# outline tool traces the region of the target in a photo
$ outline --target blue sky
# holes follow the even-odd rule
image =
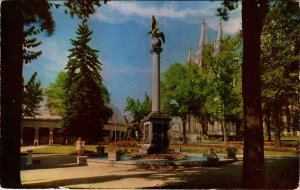
[[[150,52],[151,46],[151,36],[146,34],[151,29],[152,15],[156,17],[160,31],[164,32],[166,36],[166,44],[163,44],[163,51],[161,54],[161,74],[172,64],[177,63],[185,63],[188,53],[189,48],[191,48],[193,55],[199,40],[200,30],[202,19],[205,19],[208,29],[208,38],[211,42],[215,37],[218,26],[219,19],[216,15],[217,9],[220,5],[220,1],[210,2],[212,1],[111,1],[106,5],[102,5],[89,19],[90,28],[93,32],[92,39],[90,46],[95,49],[99,50],[98,56],[102,64],[102,74],[104,82],[110,93],[111,101],[119,110],[123,111],[127,97],[137,98],[143,100],[145,94],[151,95],[151,56]],[[63,9],[53,9],[52,13],[56,24],[55,33],[49,37],[44,33],[38,35],[38,38],[42,41],[42,45],[37,48],[44,52],[39,58],[31,63],[25,65],[23,73],[26,82],[34,72],[38,71],[38,77],[44,87],[54,81],[58,72],[63,70],[68,61],[69,49],[72,47],[70,41],[76,37],[76,31],[80,20],[76,18],[72,18],[64,13]],[[240,7],[235,11],[230,13],[230,18],[228,22],[223,22],[223,30],[226,35],[232,35],[239,31],[241,27]]]

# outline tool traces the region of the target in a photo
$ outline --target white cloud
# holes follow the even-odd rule
[[[41,48],[42,49],[44,50],[42,56],[47,60],[49,60],[49,63],[42,63],[46,65],[47,65],[47,70],[52,71],[57,71],[55,72],[62,70],[65,66],[68,60],[67,55],[68,57],[69,51],[68,53],[67,43],[64,41],[56,41],[44,40],[46,41],[42,43]]]
[[[145,6],[146,2],[128,2],[130,1],[122,2],[119,1],[115,2],[111,1],[104,9],[99,9],[93,17],[99,21],[110,23],[118,23],[126,21],[130,18],[127,17],[134,17],[134,18],[138,17],[150,19],[152,15],[162,18],[184,19],[190,17],[213,16],[215,13],[209,10],[211,7],[207,9],[200,9],[196,7],[192,9],[193,8],[184,8],[176,9],[173,3],[162,3],[162,6],[158,7],[153,5]],[[117,17],[113,17],[116,15],[121,15]]]
[[[220,7],[220,2],[209,2],[204,5],[203,2],[188,2],[190,6],[184,7],[182,3],[187,3],[185,2],[161,2],[159,7],[157,3],[155,6],[152,2],[136,2],[128,1],[124,2],[118,1],[113,1],[108,3],[105,7],[105,9],[99,9],[92,17],[92,19],[102,22],[113,24],[118,24],[134,20],[143,24],[146,23],[141,21],[137,21],[143,19],[150,19],[153,14],[158,18],[172,19],[192,24],[199,24],[199,19],[205,18],[208,25],[211,29],[218,30],[218,25],[217,8]],[[224,32],[231,34],[235,33],[240,30],[241,26],[241,18],[240,14],[241,10],[240,5],[238,9],[230,13],[230,18],[228,22],[224,22]]]

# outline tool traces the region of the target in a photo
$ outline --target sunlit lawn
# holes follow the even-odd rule
[[[76,153],[75,146],[73,145],[54,145],[52,146],[48,146],[40,148],[33,150],[33,154],[74,154]],[[170,149],[175,149],[176,147],[180,147],[182,152],[195,153],[203,154],[204,153],[208,153],[211,147],[206,147],[192,146],[183,145],[185,146],[176,145],[172,145],[171,144]],[[297,155],[297,153],[292,152],[272,151],[265,151],[265,155]],[[119,149],[123,150],[127,149],[134,151],[138,151],[138,147],[126,148],[113,147],[110,145],[104,145],[106,150],[110,150],[115,149],[113,150]],[[85,148],[87,151],[96,152],[96,149],[97,145],[86,145]],[[219,154],[225,154],[226,152],[225,148],[214,148],[215,152]],[[242,155],[243,153],[243,149],[238,149],[237,154],[238,155]]]
[[[295,136],[289,136],[291,137],[286,136],[282,136],[281,135],[280,140],[284,140],[293,141],[291,140],[299,141],[300,139],[299,137]],[[271,140],[274,141],[275,141],[275,136],[271,136]],[[268,139],[268,137],[266,136],[264,136],[264,140],[267,141]]]

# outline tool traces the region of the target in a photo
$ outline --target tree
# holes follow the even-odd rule
[[[298,54],[299,50],[300,32],[300,12],[298,3],[292,0],[286,1],[277,1],[266,17],[262,35],[262,55],[261,59],[262,65],[262,93],[264,105],[264,111],[268,126],[270,132],[270,122],[269,122],[271,115],[274,122],[275,132],[275,146],[280,148],[280,136],[283,124],[282,117],[283,115],[290,116],[288,109],[297,103],[299,86],[299,69],[298,71],[299,59]]]
[[[66,94],[65,85],[66,87],[67,73],[64,71],[60,71],[62,72],[59,72],[54,82],[55,83],[51,83],[46,87],[45,92],[44,92],[47,98],[47,107],[49,108],[50,114],[54,115],[63,116],[63,115],[65,111],[65,107],[64,102]],[[109,94],[107,89],[102,83],[101,89],[105,103],[105,104],[109,104],[110,100]]]
[[[261,79],[260,72],[261,74],[260,64],[261,42],[260,40],[264,19],[268,11],[268,0],[259,0],[255,1],[251,0],[244,0],[242,3],[242,19],[243,41],[243,52],[242,75],[243,113],[244,111],[244,143],[243,166],[243,184],[245,188],[263,188],[265,180],[264,155],[264,142],[262,121],[261,86]],[[228,19],[228,11],[236,9],[238,0],[223,0],[223,7],[218,10],[220,15],[225,19]]]
[[[150,113],[151,109],[151,102],[150,98],[146,93],[144,101],[142,102],[138,99],[130,98],[132,97],[127,97],[126,102],[126,104],[124,110],[126,112],[130,112],[133,119],[129,125],[129,127],[127,130],[127,138],[130,138],[135,139],[135,131],[140,131],[141,123],[142,119],[148,115]],[[126,120],[128,123],[127,117]]]
[[[45,94],[47,97],[47,106],[49,109],[51,115],[55,115],[62,116],[65,110],[64,102],[65,96],[65,89],[67,77],[67,73],[64,71],[60,71],[62,72],[59,72],[56,78],[54,83],[50,83],[45,90]]]
[[[207,99],[205,103],[207,110],[214,119],[220,121],[223,131],[224,138],[224,142],[227,143],[226,121],[237,119],[240,115],[242,103],[241,101],[239,88],[235,88],[237,83],[240,79],[240,74],[239,76],[241,65],[241,39],[240,35],[235,37],[229,37],[223,40],[222,45],[221,51],[217,54],[215,54],[212,44],[207,45],[206,48],[204,61],[206,66],[203,70],[207,73],[211,73],[211,77],[207,79],[207,85],[206,89],[207,93],[206,95]]]
[[[52,33],[54,27],[51,15],[46,5],[46,1],[34,2],[34,8],[32,3],[17,1],[6,1],[1,3],[1,36],[3,40],[1,43],[2,45],[1,74],[1,186],[15,188],[20,186],[20,140],[20,136],[22,109],[22,93],[23,89],[22,78],[22,68],[24,55],[23,50],[24,39],[26,35],[23,31],[23,25],[35,22],[40,23],[42,28],[48,31],[48,35]]]
[[[112,111],[105,103],[105,96],[102,87],[102,78],[100,74],[102,64],[99,62],[97,54],[98,50],[93,49],[87,44],[90,42],[92,33],[89,28],[85,20],[78,26],[77,35],[76,39],[70,39],[73,46],[70,50],[69,60],[66,66],[67,73],[67,77],[65,89],[66,91],[64,103],[65,107],[65,112],[62,119],[62,124],[66,132],[72,136],[81,137],[89,142],[95,142],[102,139],[102,133],[103,124],[107,122],[112,115]]]
[[[138,99],[130,98],[132,97],[127,97],[126,102],[126,104],[124,110],[126,112],[130,112],[133,118],[132,123],[140,123],[142,119],[150,113],[151,109],[151,102],[150,98],[146,93],[144,101],[142,102]]]
[[[25,35],[23,31],[23,26],[30,23],[39,25],[38,28],[39,31],[46,30],[49,36],[54,32],[54,22],[52,18],[50,10],[51,4],[44,0],[32,2],[30,1],[25,1],[17,0],[15,1],[5,1],[1,3],[1,45],[2,49],[1,66],[1,147],[1,186],[7,188],[15,188],[20,187],[20,139],[22,99],[21,95],[23,87],[22,82],[22,68],[24,60],[23,59],[24,57],[22,44],[23,44]],[[68,7],[72,10],[75,7],[83,7],[75,12],[76,15],[86,16],[93,13],[95,6],[99,6],[100,0],[92,0],[87,3],[84,1],[78,1],[68,0],[72,6]],[[92,11],[82,11],[83,9],[90,10]]]
[[[162,92],[163,96],[162,99],[163,107],[163,111],[173,116],[181,117],[183,125],[183,143],[187,143],[186,134],[186,124],[188,115],[192,114],[192,111],[194,108],[193,102],[197,102],[197,94],[194,93],[195,82],[196,81],[192,80],[191,73],[186,65],[181,64],[178,63],[171,65],[169,69],[164,73],[164,78],[162,88]]]
[[[24,85],[23,98],[22,115],[24,116],[35,117],[35,115],[38,115],[37,109],[40,107],[40,103],[43,99],[42,94],[43,96],[43,89],[41,86],[41,85],[40,81],[36,81],[37,72],[35,72],[31,77],[25,86]]]

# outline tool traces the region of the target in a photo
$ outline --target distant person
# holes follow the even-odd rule
[[[77,141],[75,143],[77,154],[78,156],[82,154],[83,144],[80,136]]]
[[[211,147],[210,152],[208,155],[208,161],[218,161],[219,159],[219,158],[213,148],[212,149]]]

